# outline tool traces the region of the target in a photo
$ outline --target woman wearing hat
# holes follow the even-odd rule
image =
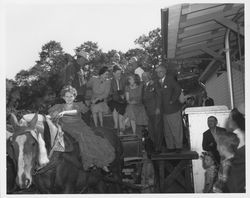
[[[93,115],[94,123],[97,128],[98,124],[98,119],[99,117],[99,122],[101,127],[103,127],[103,113],[107,113],[109,110],[108,106],[106,101],[110,91],[110,81],[108,78],[109,73],[108,68],[109,67],[102,67],[99,71],[98,77],[92,77],[87,84],[87,87],[89,87],[92,89],[91,106],[91,110]]]

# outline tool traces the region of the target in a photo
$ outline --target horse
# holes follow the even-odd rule
[[[20,189],[28,189],[33,183],[39,193],[89,193],[93,192],[98,193],[106,193],[107,189],[107,185],[105,183],[109,180],[101,172],[101,170],[97,169],[90,171],[84,171],[79,160],[79,149],[75,140],[68,134],[61,131],[60,125],[56,125],[49,119],[45,116],[36,113],[23,116],[23,117],[19,122],[14,114],[11,115],[12,119],[12,125],[14,129],[13,135],[10,138],[11,145],[8,147],[9,153],[14,153],[11,157],[17,168],[15,182]],[[106,129],[97,129],[97,131],[102,132],[114,147],[116,152],[116,157],[111,166],[111,170],[117,181],[121,180],[120,176],[122,157],[122,149],[117,136],[113,133],[104,131]],[[62,133],[66,150],[54,150],[56,144],[60,143],[58,136]],[[120,188],[115,188],[115,192],[119,192]]]

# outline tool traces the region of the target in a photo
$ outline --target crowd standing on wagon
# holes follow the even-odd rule
[[[92,116],[95,127],[104,127],[104,116],[111,112],[114,124],[113,126],[117,131],[117,135],[123,135],[128,133],[127,128],[131,127],[132,134],[142,138],[141,129],[147,129],[150,137],[153,143],[154,153],[169,152],[180,153],[184,148],[183,144],[185,120],[183,122],[183,113],[186,107],[203,106],[210,106],[214,105],[213,99],[208,97],[206,90],[203,90],[201,97],[197,99],[193,96],[183,96],[183,93],[175,75],[167,71],[168,63],[163,63],[157,67],[154,73],[144,70],[136,64],[137,58],[132,56],[127,67],[119,63],[121,57],[116,53],[111,67],[102,67],[99,71],[98,76],[94,76],[87,80],[80,69],[73,79],[70,71],[61,94],[64,104],[58,104],[50,108],[49,112],[52,118],[65,116],[62,120],[64,128],[63,129],[74,135],[80,146],[80,151],[83,163],[83,168],[88,169],[94,166],[103,168],[106,172],[109,172],[108,166],[114,157],[114,151],[111,145],[103,138],[96,136],[89,126]],[[245,115],[242,110],[232,109],[228,122],[228,127],[232,132],[226,132],[226,130],[217,127],[217,118],[213,116],[208,117],[208,124],[209,130],[204,132],[202,146],[205,152],[203,156],[203,166],[207,171],[205,175],[205,180],[204,193],[212,192],[216,193],[227,192],[245,192]],[[73,82],[77,76],[81,86],[77,87]],[[88,53],[80,54],[87,63],[88,57]],[[84,129],[87,133],[80,133]],[[78,98],[78,103],[73,101]],[[80,113],[83,113],[82,120]]]

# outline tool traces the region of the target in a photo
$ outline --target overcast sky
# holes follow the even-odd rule
[[[30,1],[22,1],[26,3],[15,3],[18,1],[11,1],[12,3],[5,3],[4,12],[5,53],[6,77],[13,78],[22,69],[27,69],[33,66],[39,58],[39,54],[42,46],[50,40],[54,40],[60,42],[65,52],[74,54],[74,48],[87,41],[92,41],[97,42],[100,48],[105,52],[114,49],[124,52],[131,48],[135,48],[134,42],[136,38],[143,34],[147,34],[151,30],[161,26],[160,9],[174,4],[163,0],[145,0],[143,4],[141,0],[129,1],[115,1],[105,0],[101,1],[84,1],[84,3],[79,3],[79,1],[73,1],[73,4],[68,1],[61,1],[65,3],[56,3],[56,1],[39,3],[31,4]]]

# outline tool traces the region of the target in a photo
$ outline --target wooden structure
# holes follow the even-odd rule
[[[194,151],[183,151],[180,153],[163,153],[155,155],[152,156],[152,161],[156,161],[159,165],[159,181],[160,191],[161,193],[166,192],[168,192],[168,189],[175,180],[185,188],[185,192],[189,193],[194,192],[193,187],[192,171],[191,160],[194,160],[199,158],[198,153]],[[168,172],[169,174],[166,173]]]
[[[229,97],[223,97],[227,94],[214,96],[217,105],[228,105],[221,103],[222,97],[229,98],[228,108],[232,108],[244,100],[244,92],[237,94],[238,89],[244,89],[244,83],[239,85],[238,81],[244,81],[244,48],[245,44],[244,33],[244,3],[238,3],[233,4],[229,3],[225,4],[220,3],[212,4],[180,4],[166,8],[161,10],[161,25],[163,45],[163,56],[167,62],[177,62],[176,70],[180,70],[179,80],[184,76],[191,76],[198,75],[198,80],[205,84],[214,73],[220,75],[222,71],[226,72],[228,87],[223,87],[227,90]],[[241,70],[240,75],[236,76],[238,71],[230,71],[234,68]],[[217,88],[215,84],[209,91]],[[237,90],[233,88],[237,85]]]

